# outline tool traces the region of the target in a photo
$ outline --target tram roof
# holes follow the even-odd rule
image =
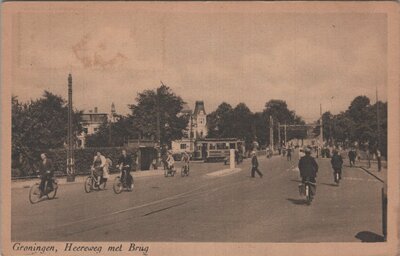
[[[198,142],[243,142],[245,141],[235,138],[202,138],[204,139],[199,139]]]

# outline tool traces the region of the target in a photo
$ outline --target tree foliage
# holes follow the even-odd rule
[[[146,90],[138,94],[136,98],[136,103],[129,106],[131,110],[131,114],[129,117],[131,120],[133,132],[138,134],[139,136],[157,138],[157,113],[159,113],[160,138],[161,144],[170,144],[172,140],[180,139],[183,135],[183,132],[187,127],[189,116],[185,115],[181,115],[181,111],[183,108],[184,102],[181,97],[177,96],[169,87],[163,85],[155,90]]]
[[[43,97],[36,100],[24,103],[20,102],[16,96],[12,96],[12,158],[13,168],[19,168],[23,175],[34,170],[34,165],[40,158],[39,156],[41,152],[46,152],[51,149],[59,148],[64,146],[67,140],[68,118],[68,109],[67,102],[61,97],[45,90]],[[74,112],[73,117],[73,125],[75,134],[81,133],[81,127],[79,123],[80,117],[80,112]]]

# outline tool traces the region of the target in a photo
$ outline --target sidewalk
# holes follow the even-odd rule
[[[361,168],[363,170],[370,175],[381,181],[382,183],[386,183],[387,181],[387,163],[386,161],[382,161],[381,164],[381,171],[378,171],[378,165],[376,160],[372,160],[370,161],[370,165],[369,167],[368,160],[357,160],[355,163],[355,167]]]
[[[22,180],[15,180],[11,181],[11,187],[12,189],[21,188],[28,188],[30,187],[37,182],[40,182],[39,178],[34,178],[36,179]],[[131,172],[132,176],[135,178],[147,177],[154,176],[159,176],[164,175],[164,171],[161,167],[161,169],[155,170],[141,171]],[[58,184],[64,184],[68,185],[72,184],[83,183],[89,175],[83,175],[81,176],[76,176],[75,178],[75,182],[68,182],[66,181],[66,177],[59,177],[57,178],[58,182]],[[112,173],[114,174],[110,174],[109,181],[113,181],[116,176],[120,174],[118,173]]]

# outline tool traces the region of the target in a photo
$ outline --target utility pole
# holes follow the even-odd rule
[[[73,111],[72,106],[73,108],[72,101],[72,76],[70,73],[68,76],[68,140],[67,161],[67,182],[74,182],[75,180],[74,159],[74,147],[73,128]]]
[[[274,146],[273,133],[273,120],[271,114],[270,116],[270,146],[271,150],[274,150]]]
[[[278,142],[279,147],[283,146],[281,144],[281,139],[280,128],[280,124],[278,121],[278,140],[279,144]]]
[[[157,144],[158,142],[157,149],[157,166],[160,166],[161,160],[161,141],[160,116],[160,111],[159,92],[159,88],[157,88],[156,91],[156,105],[157,109],[156,113],[157,133]],[[163,85],[162,81],[161,80],[161,85]]]
[[[320,145],[322,148],[323,144],[323,126],[322,111],[322,104],[320,104],[320,117],[321,115],[320,120]]]
[[[376,97],[377,119],[377,134],[378,136],[377,141],[377,145],[379,151],[380,149],[380,119],[378,99],[378,91],[376,87]]]
[[[287,143],[287,126],[285,122],[284,129],[284,137],[285,147]]]

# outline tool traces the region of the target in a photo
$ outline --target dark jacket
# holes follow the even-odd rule
[[[355,159],[356,157],[356,152],[352,150],[350,150],[348,154],[348,155],[350,159]]]
[[[46,161],[44,164],[43,161],[40,162],[39,167],[40,174],[42,175],[46,174],[47,171],[50,171],[50,173],[52,176],[54,172],[53,163],[50,159],[46,159]]]
[[[309,156],[310,155],[306,155],[300,158],[298,166],[300,171],[300,176],[303,177],[316,177],[317,175],[318,169],[318,165],[313,157]]]
[[[336,154],[335,153],[332,157],[331,162],[332,167],[335,171],[336,170],[342,169],[343,161],[342,157],[340,155]]]
[[[258,160],[256,155],[255,154],[252,158],[252,167],[254,168],[258,168]]]
[[[124,156],[122,155],[119,159],[118,163],[123,165],[124,166],[129,165],[129,169],[133,168],[132,167],[132,157],[128,155]]]

